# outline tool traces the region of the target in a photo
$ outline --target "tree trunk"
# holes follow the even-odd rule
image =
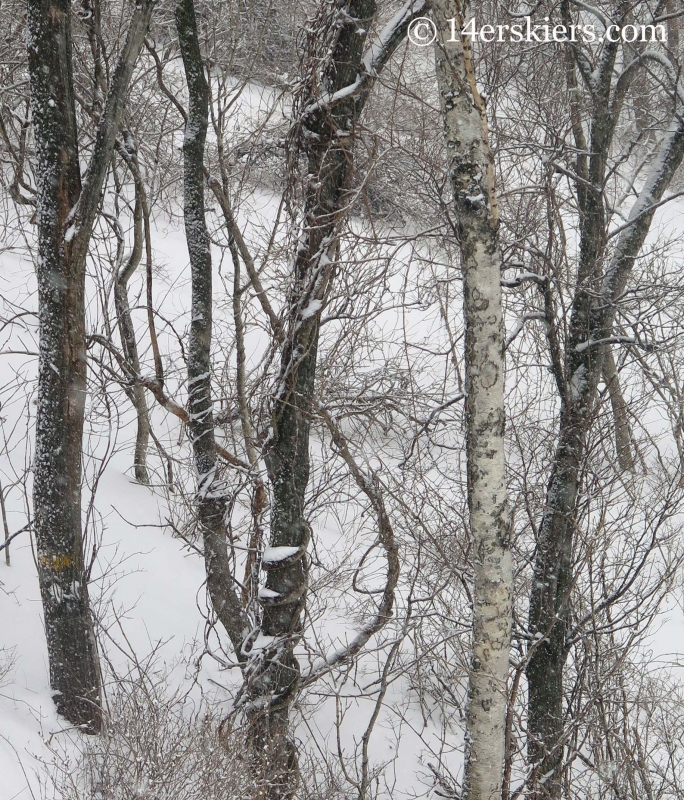
[[[81,448],[86,390],[84,270],[74,261],[70,244],[64,235],[70,213],[75,206],[81,191],[71,59],[70,2],[49,3],[33,0],[28,3],[28,22],[32,45],[28,48],[34,121],[39,162],[39,259],[37,270],[39,293],[40,349],[34,485],[35,532],[50,668],[50,679],[58,711],[70,721],[96,732],[100,724],[100,687],[99,670],[83,568],[81,513]]]
[[[529,615],[529,627],[532,638],[527,669],[529,699],[528,716],[528,750],[531,767],[531,798],[557,800],[561,797],[564,742],[563,693],[563,670],[567,657],[571,614],[570,595],[573,583],[573,549],[579,476],[598,386],[604,363],[605,344],[610,342],[617,305],[651,225],[656,206],[669,185],[684,156],[684,122],[678,114],[673,121],[605,269],[603,269],[605,233],[596,223],[596,215],[604,215],[590,189],[586,189],[579,268],[566,353],[565,390],[561,406],[559,438],[538,538]],[[602,185],[606,156],[616,116],[608,124],[603,109],[597,108],[593,124],[590,169],[592,187]],[[612,64],[603,61],[607,74],[612,75]]]
[[[266,461],[272,491],[270,548],[295,548],[287,558],[262,563],[267,578],[259,597],[263,610],[261,630],[264,637],[272,637],[272,645],[261,653],[261,661],[250,677],[253,748],[264,769],[265,799],[274,800],[290,797],[297,782],[296,748],[289,737],[289,711],[299,685],[300,669],[293,651],[301,635],[308,571],[306,553],[311,531],[305,515],[305,496],[309,475],[309,444],[311,404],[314,388],[320,316],[330,285],[337,242],[337,218],[349,194],[355,122],[363,103],[358,96],[351,96],[330,108],[315,107],[309,114],[304,106],[302,145],[308,157],[308,173],[317,179],[310,181],[306,200],[304,229],[295,260],[293,286],[287,301],[287,331],[281,355],[280,373],[272,403],[272,421]],[[324,74],[324,90],[330,98],[339,90],[354,84],[362,69],[362,57],[366,34],[375,14],[375,0],[352,0],[344,4],[344,11]],[[304,104],[316,99],[304,96]]]
[[[288,548],[288,556],[261,560],[267,579],[259,594],[262,611],[261,634],[272,643],[253,655],[247,670],[253,753],[263,769],[265,791],[261,796],[269,800],[280,800],[291,797],[296,787],[298,770],[295,746],[289,737],[289,712],[299,686],[300,668],[293,651],[302,633],[302,615],[307,587],[307,547],[311,532],[305,514],[305,496],[309,474],[309,438],[320,319],[333,280],[340,222],[349,209],[353,195],[349,187],[353,167],[354,127],[378,75],[403,39],[412,20],[425,11],[425,0],[409,0],[382,30],[365,58],[362,50],[377,10],[374,0],[348,0],[331,8],[325,5],[316,20],[308,27],[310,52],[306,68],[310,69],[295,104],[299,115],[293,130],[296,152],[306,153],[308,177],[303,226],[293,269],[293,284],[286,303],[285,325],[273,325],[277,335],[284,329],[279,376],[271,403],[271,430],[266,446],[266,463],[272,494],[270,548]]]
[[[204,153],[209,111],[209,89],[200,50],[193,0],[178,0],[175,11],[176,23],[188,90],[189,104],[183,148],[184,162],[184,221],[191,268],[192,301],[188,359],[188,425],[198,477],[196,501],[199,525],[202,533],[208,592],[216,615],[228,633],[238,661],[243,661],[243,643],[250,629],[247,618],[236,594],[229,558],[224,517],[226,509],[225,491],[219,481],[211,389],[212,290],[212,265],[209,234],[206,226],[204,196]]]
[[[590,321],[594,299],[599,291],[607,235],[603,189],[609,151],[619,110],[611,102],[611,79],[619,44],[609,44],[604,49],[595,85],[592,89],[592,108],[590,142],[586,142],[576,103],[576,64],[570,59],[568,69],[568,86],[573,114],[573,129],[579,154],[577,158],[577,196],[580,213],[580,239],[578,268],[565,356],[559,434],[553,469],[547,490],[545,509],[539,529],[529,612],[529,631],[532,638],[526,671],[528,683],[528,754],[531,767],[530,784],[534,798],[560,798],[564,743],[563,696],[563,670],[567,654],[565,642],[570,619],[570,593],[572,586],[572,561],[576,502],[580,469],[596,390],[601,373],[602,348],[575,349],[590,338]],[[562,10],[566,23],[570,14],[568,1],[564,0]]]
[[[436,48],[436,69],[444,126],[457,236],[460,248],[464,293],[467,459],[469,523],[474,555],[474,592],[472,657],[469,679],[464,780],[462,794],[464,800],[498,800],[501,795],[505,750],[506,693],[512,620],[512,567],[509,547],[510,521],[507,504],[504,443],[504,343],[497,205],[494,183],[494,163],[488,140],[486,109],[478,92],[467,39],[452,41],[447,19],[456,18],[460,26],[465,15],[462,4],[453,0],[438,0],[432,4],[433,17],[440,31]]]
[[[27,0],[28,57],[35,138],[38,157],[39,194],[37,279],[38,283],[40,346],[34,475],[34,526],[38,555],[39,580],[44,613],[51,682],[58,711],[71,722],[95,733],[101,726],[99,668],[84,572],[81,511],[81,455],[86,389],[85,306],[85,264],[88,246],[132,71],[149,24],[152,8],[150,0],[140,3],[135,12],[97,132],[93,154],[85,179],[81,181],[73,84],[70,3],[65,0]]]
[[[140,264],[143,248],[143,218],[147,212],[142,183],[135,164],[133,164],[135,189],[134,222],[134,239],[133,248],[125,264],[117,269],[114,281],[114,290],[115,306],[123,353],[136,375],[140,375],[140,364],[136,338],[128,298],[128,282]],[[136,480],[144,485],[150,483],[147,467],[147,456],[150,433],[150,423],[144,386],[135,381],[130,391],[130,398],[136,411],[137,425],[134,459],[134,472]],[[122,149],[127,160],[132,163],[135,158],[135,150],[133,141],[129,139]]]
[[[612,408],[615,440],[615,446],[619,469],[624,472],[632,472],[636,469],[633,455],[627,404],[623,395],[612,349],[609,344],[605,349],[603,359],[603,378],[608,390]]]

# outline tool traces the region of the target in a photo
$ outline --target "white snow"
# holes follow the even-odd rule
[[[312,299],[302,311],[301,314],[301,319],[304,320],[314,316],[322,307],[322,301],[318,299]]]
[[[293,557],[300,551],[300,547],[290,547],[286,546],[272,547],[268,546],[264,550],[262,558],[262,563],[269,564],[277,564],[277,563]]]
[[[373,74],[377,66],[378,59],[383,50],[395,34],[396,30],[401,27],[410,16],[419,14],[425,10],[427,5],[425,0],[410,0],[402,7],[400,8],[381,30],[377,38],[368,49],[364,57],[364,67],[368,73]]]
[[[264,586],[261,586],[258,591],[259,598],[264,599],[276,599],[282,596],[278,592],[271,590]]]
[[[182,691],[193,691],[194,675],[187,674],[186,664],[201,658],[200,688],[223,686],[222,700],[229,706],[240,677],[204,655],[205,633],[210,647],[219,652],[220,632],[207,625],[204,565],[195,541],[178,539],[166,522],[173,516],[160,487],[166,479],[157,464],[152,488],[141,487],[130,480],[134,421],[129,404],[120,399],[121,428],[117,433],[91,417],[88,426],[84,515],[90,498],[87,489],[99,478],[88,534],[88,546],[99,540],[91,590],[98,618],[101,646],[118,670],[154,651]],[[11,567],[0,558],[0,645],[15,651],[16,665],[5,686],[0,687],[0,800],[40,797],[41,760],[50,760],[49,737],[66,738],[66,723],[57,717],[51,698],[39,593],[30,534],[26,533],[11,542]],[[375,533],[364,502],[352,499],[347,481],[337,483],[344,499],[334,513],[316,507],[312,522],[316,563],[311,576],[322,584],[311,597],[310,638],[300,652],[303,676],[326,670],[363,629],[367,609],[350,597],[349,582],[361,555],[374,540]],[[372,764],[387,764],[382,800],[424,796],[431,781],[426,763],[446,761],[457,774],[461,761],[457,714],[446,720],[437,709],[426,713],[407,667],[389,686],[371,745]],[[439,363],[433,352],[448,353],[450,345],[437,310],[416,304],[417,308],[392,309],[368,321],[370,347],[349,362],[372,388],[375,377],[411,358],[412,404],[447,409],[443,399],[456,394],[448,358]],[[311,717],[295,731],[298,738],[312,746],[338,752],[335,691],[345,711],[338,739],[343,756],[351,757],[376,705],[379,668],[398,628],[393,622],[372,646],[380,648],[361,657],[355,671],[332,673],[309,694]],[[189,322],[186,242],[178,224],[160,214],[154,223],[155,303],[158,308],[160,347],[169,370],[166,388],[170,397],[183,404],[188,389],[175,331],[183,335]],[[448,459],[425,451],[425,495],[446,489],[438,481],[442,468],[450,487],[446,495],[444,520],[458,527],[463,471],[459,415],[434,432],[435,447],[444,446]],[[15,481],[31,457],[31,407],[16,397],[1,397],[3,431],[17,431],[9,457],[0,456],[0,478],[5,489]],[[0,252],[0,298],[35,309],[35,282],[32,262],[24,250]],[[279,197],[256,189],[240,219],[253,242],[278,214]],[[653,635],[653,658],[681,648],[684,626],[681,610],[674,601],[666,607],[662,628]],[[364,440],[362,458],[374,468],[389,471],[404,434],[393,419],[384,441]],[[443,255],[391,243],[368,258],[391,257],[394,267],[424,256],[438,276],[452,279]],[[155,430],[175,458],[183,456],[187,442],[178,421],[151,404]],[[370,75],[381,48],[407,16],[425,7],[422,0],[404,4],[370,47],[365,66]],[[37,362],[32,356],[4,355],[0,363],[0,383],[22,374],[33,392]],[[329,490],[323,470],[336,460],[315,436],[312,445],[312,486],[320,495]],[[20,484],[7,492],[9,528],[16,532],[27,522]],[[247,371],[257,369],[267,351],[265,336],[250,330],[247,335]],[[13,348],[37,351],[35,319],[12,337]],[[215,334],[232,342],[231,312],[217,303]],[[257,113],[269,104],[268,90],[255,88],[238,103]],[[669,233],[681,231],[682,203],[658,211]],[[365,562],[362,587],[382,585],[383,560]],[[262,562],[274,565],[299,553],[297,547],[266,547]],[[422,534],[407,512],[398,514],[403,547]],[[421,298],[422,285],[412,286],[400,270],[387,283],[410,297]],[[336,338],[340,329],[330,325],[322,330],[321,361]],[[249,509],[237,503],[231,520],[237,526],[249,519]],[[181,469],[175,478],[191,491],[196,482],[194,473]],[[258,634],[251,647],[254,652],[274,645],[275,638]],[[513,317],[513,334],[522,334],[525,320],[538,318],[535,313]],[[321,300],[313,300],[301,312],[302,321],[321,310]],[[581,392],[586,376],[581,370],[572,376],[571,393]],[[145,283],[138,274],[131,281],[131,297],[141,294]],[[648,206],[648,190],[629,215],[632,220]],[[456,628],[443,631],[444,646],[464,633]],[[654,429],[667,430],[654,409],[649,421]],[[395,619],[401,620],[406,596],[399,592]],[[344,385],[350,376],[330,371],[327,377]],[[277,600],[279,593],[260,587],[259,597]],[[536,273],[524,272],[513,281],[536,280]],[[136,324],[144,331],[144,311],[136,309]],[[403,654],[411,665],[416,653],[407,645]],[[244,553],[245,538],[237,540],[236,553]],[[225,269],[220,253],[214,249],[215,264]],[[111,448],[111,459],[100,464],[105,448]],[[142,374],[153,374],[148,355]],[[360,78],[342,91],[351,94]],[[234,446],[227,429],[225,446]],[[430,457],[439,467],[431,471]]]

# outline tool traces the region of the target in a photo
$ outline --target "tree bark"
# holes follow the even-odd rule
[[[573,584],[573,553],[580,470],[595,403],[597,388],[604,366],[605,345],[610,341],[617,304],[650,228],[656,207],[684,156],[684,123],[679,112],[675,117],[610,257],[605,256],[607,235],[602,188],[604,184],[611,141],[629,81],[626,72],[612,85],[618,44],[605,47],[595,76],[583,76],[592,93],[593,107],[588,158],[578,159],[578,202],[580,209],[580,255],[565,358],[564,390],[562,394],[558,444],[539,531],[529,612],[530,647],[526,672],[528,683],[528,751],[531,768],[530,783],[532,799],[558,800],[562,793],[562,771],[564,759],[563,671],[568,652],[566,637],[571,618],[570,596]],[[629,4],[617,0],[613,19],[623,19]],[[577,62],[581,73],[587,69]]]
[[[306,200],[304,226],[295,261],[293,286],[287,301],[287,330],[281,353],[280,373],[272,403],[272,414],[266,461],[272,494],[270,540],[271,548],[290,548],[289,557],[261,564],[267,570],[265,586],[259,594],[262,611],[261,633],[273,642],[253,662],[249,678],[250,712],[252,720],[252,746],[263,772],[264,798],[275,800],[290,797],[296,785],[298,772],[295,747],[289,736],[289,711],[299,685],[300,668],[293,651],[301,633],[308,572],[306,554],[311,531],[305,515],[305,496],[309,475],[309,440],[320,317],[332,278],[338,218],[348,196],[353,156],[353,129],[362,104],[354,95],[330,108],[321,108],[314,98],[305,96],[301,140],[308,159],[308,173],[317,179],[310,181]],[[375,0],[351,0],[344,4],[332,52],[324,73],[324,92],[330,97],[343,88],[353,85],[360,74],[366,33],[375,15]]]
[[[243,644],[251,628],[236,593],[229,557],[225,525],[226,497],[219,478],[211,390],[212,290],[212,264],[209,235],[206,225],[204,195],[204,154],[209,112],[209,88],[201,55],[193,0],[177,0],[175,18],[188,89],[189,103],[183,147],[184,164],[183,185],[184,219],[187,245],[190,259],[192,292],[190,333],[188,352],[188,425],[198,477],[196,501],[198,518],[203,540],[207,586],[213,609],[229,636],[238,661],[244,661]]]
[[[38,165],[38,285],[40,345],[34,476],[34,508],[39,577],[44,612],[51,682],[58,711],[71,722],[95,733],[101,726],[99,668],[83,564],[81,508],[81,455],[86,389],[85,307],[85,264],[88,246],[130,79],[151,16],[152,2],[145,0],[136,8],[96,136],[93,155],[85,179],[81,181],[73,82],[70,3],[65,0],[28,0],[27,10],[29,75]]]
[[[613,353],[609,344],[605,349],[603,356],[603,379],[607,387],[612,407],[616,452],[619,469],[624,472],[633,472],[635,467],[628,414],[628,407],[623,395]]]
[[[433,17],[439,32],[436,48],[436,71],[443,118],[457,238],[460,248],[464,295],[467,465],[469,521],[474,557],[474,571],[472,656],[469,677],[464,780],[462,794],[463,800],[495,800],[501,797],[505,750],[505,733],[509,656],[512,619],[512,569],[509,545],[510,519],[507,503],[504,443],[504,342],[497,204],[494,183],[494,163],[489,144],[485,104],[477,89],[467,38],[452,42],[448,20],[455,17],[460,28],[466,15],[464,5],[454,0],[436,0],[432,4]]]
[[[579,154],[576,162],[580,233],[579,261],[568,338],[566,344],[558,444],[538,537],[529,613],[529,631],[532,638],[526,671],[528,683],[528,754],[531,768],[530,783],[533,798],[560,798],[563,755],[563,669],[566,658],[565,637],[570,617],[569,597],[572,586],[572,560],[575,512],[580,466],[591,418],[592,405],[601,372],[602,348],[589,348],[581,354],[575,350],[578,344],[589,339],[592,304],[599,288],[607,235],[603,186],[610,146],[615,128],[616,110],[611,103],[613,69],[620,45],[610,44],[604,49],[597,73],[598,77],[589,90],[593,102],[589,143],[585,141],[580,112],[576,106],[577,68],[587,84],[586,70],[575,51],[569,61],[567,74],[574,134]],[[561,7],[565,22],[569,21],[570,7],[566,0]]]
[[[133,169],[135,192],[134,217],[134,238],[132,250],[125,264],[117,266],[114,281],[114,290],[115,306],[123,354],[137,376],[140,374],[140,363],[136,337],[131,314],[128,296],[128,282],[139,266],[143,250],[143,239],[150,238],[144,235],[143,228],[149,225],[148,215],[144,187],[135,163],[135,143],[130,138],[120,150]],[[134,472],[136,480],[143,484],[149,484],[149,474],[147,468],[147,456],[150,433],[150,422],[145,390],[139,382],[135,382],[130,390],[130,398],[136,411],[137,419],[137,426],[134,456]]]
[[[303,228],[294,262],[292,287],[287,298],[279,375],[271,403],[271,429],[264,449],[272,495],[270,537],[270,548],[288,548],[288,557],[261,560],[267,579],[258,596],[262,607],[261,635],[271,644],[252,654],[247,670],[248,713],[251,717],[253,753],[263,766],[265,800],[280,800],[291,797],[296,787],[298,770],[295,746],[289,736],[289,711],[300,683],[300,668],[293,651],[302,633],[302,616],[307,588],[307,548],[311,531],[305,515],[305,496],[309,474],[309,441],[320,319],[334,276],[340,222],[348,211],[353,197],[350,187],[353,165],[354,128],[378,75],[406,34],[411,21],[425,11],[425,0],[409,0],[380,32],[371,50],[364,56],[365,40],[376,13],[375,0],[348,0],[329,9],[325,6],[309,29],[311,70],[295,103],[299,114],[292,134],[298,151],[306,154],[308,179]],[[322,63],[321,73],[312,65]],[[281,324],[273,326],[278,335]]]

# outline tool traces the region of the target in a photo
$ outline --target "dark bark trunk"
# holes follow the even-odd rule
[[[334,275],[339,223],[347,212],[353,196],[349,189],[353,166],[354,127],[379,73],[404,37],[411,21],[425,11],[424,2],[408,2],[381,35],[381,45],[367,64],[362,57],[366,36],[376,14],[375,0],[350,0],[330,10],[325,8],[310,30],[310,65],[323,62],[322,88],[318,88],[316,70],[298,98],[299,118],[295,127],[296,146],[308,156],[308,181],[303,228],[294,265],[293,284],[287,300],[284,326],[273,325],[278,340],[284,329],[279,377],[271,404],[271,430],[266,446],[266,463],[272,492],[270,546],[290,548],[289,557],[262,563],[267,579],[259,598],[263,609],[261,632],[273,642],[250,659],[247,671],[248,712],[251,717],[253,753],[264,769],[264,799],[275,800],[291,797],[296,787],[298,769],[295,746],[289,737],[289,712],[299,686],[300,668],[293,651],[302,633],[302,615],[307,587],[307,547],[311,532],[305,515],[305,496],[309,474],[309,439],[320,319]],[[328,31],[334,31],[334,39],[327,45]]]
[[[58,711],[73,723],[95,733],[101,726],[99,668],[84,569],[81,511],[81,455],[86,389],[85,302],[85,266],[87,251],[130,79],[151,16],[152,1],[142,2],[135,11],[96,136],[93,154],[85,179],[81,182],[73,83],[70,3],[65,0],[29,0],[27,12],[30,86],[39,175],[38,258],[37,266],[40,343],[38,397],[34,475],[34,526],[50,668],[50,679]]]
[[[606,230],[603,188],[609,150],[615,126],[615,111],[611,106],[611,82],[618,45],[609,45],[604,50],[591,95],[593,104],[588,158],[581,152],[577,160],[577,192],[580,220],[580,252],[565,360],[565,369],[558,442],[538,538],[529,614],[529,632],[533,636],[526,673],[528,682],[528,756],[532,767],[531,784],[534,798],[560,798],[564,743],[563,696],[563,669],[567,656],[565,639],[570,619],[569,597],[572,586],[572,561],[576,504],[580,466],[584,453],[584,445],[591,421],[592,407],[601,371],[602,348],[588,348],[582,353],[576,351],[577,345],[590,339],[590,318],[595,296],[598,292],[606,243]],[[572,62],[567,69],[573,127],[578,148],[587,149],[575,102],[575,66]],[[569,5],[564,1],[563,14],[569,18]]]
[[[338,217],[348,195],[353,155],[353,128],[363,100],[352,96],[329,110],[319,110],[304,118],[305,134],[301,138],[308,157],[308,172],[317,178],[310,183],[306,200],[304,230],[294,266],[294,283],[287,302],[287,330],[281,356],[280,374],[272,404],[272,426],[267,452],[267,466],[272,493],[270,547],[297,548],[297,555],[268,565],[265,589],[260,592],[263,615],[261,630],[265,636],[274,637],[272,646],[263,652],[259,666],[251,675],[253,748],[264,768],[265,798],[275,800],[292,796],[297,773],[295,746],[289,737],[289,711],[299,685],[300,669],[293,650],[301,635],[308,571],[306,553],[311,531],[305,515],[305,496],[309,475],[309,445],[311,405],[314,389],[320,316],[332,277]],[[353,0],[345,5],[346,15],[341,22],[324,79],[324,90],[330,95],[354,83],[360,72],[366,34],[375,14],[374,0]]]
[[[189,104],[183,148],[184,162],[184,218],[187,244],[190,258],[192,291],[190,332],[188,352],[188,424],[198,476],[196,503],[199,524],[203,539],[207,586],[213,609],[230,637],[238,661],[243,661],[242,645],[249,631],[248,622],[235,590],[227,546],[225,523],[226,499],[219,479],[211,391],[212,285],[212,265],[209,234],[206,226],[204,196],[204,153],[209,111],[209,91],[199,44],[193,0],[179,0],[175,10],[176,23],[188,90]]]
[[[81,190],[71,56],[70,3],[33,0],[28,3],[29,64],[40,181],[38,233],[39,257],[37,272],[39,293],[40,349],[34,473],[34,522],[38,553],[39,576],[50,664],[50,678],[58,711],[70,721],[96,732],[100,725],[100,687],[99,670],[83,566],[81,507],[81,449],[86,389],[84,274],[83,266],[73,258],[72,247],[64,235],[72,209],[76,206]]]
[[[591,426],[598,383],[602,374],[606,340],[612,336],[616,307],[649,230],[655,209],[684,156],[684,121],[676,116],[611,256],[606,258],[606,230],[601,192],[610,144],[625,90],[624,82],[612,95],[610,83],[614,63],[606,47],[596,91],[588,174],[591,186],[584,185],[578,192],[581,220],[580,260],[568,340],[566,344],[565,391],[562,399],[559,436],[554,465],[547,490],[545,509],[540,527],[530,601],[529,628],[532,637],[527,668],[529,698],[528,719],[528,751],[532,769],[531,798],[561,798],[564,742],[563,698],[563,671],[568,653],[566,638],[571,619],[570,597],[573,584],[573,554],[580,469],[585,453],[586,438]]]
[[[115,306],[123,353],[136,375],[140,375],[140,364],[136,337],[131,314],[128,296],[128,282],[139,266],[142,256],[144,235],[144,230],[149,224],[143,186],[137,169],[134,164],[135,199],[134,212],[134,237],[133,248],[125,264],[119,268],[114,281],[114,290]],[[130,391],[130,398],[136,411],[137,425],[134,459],[134,472],[136,480],[143,484],[149,484],[149,474],[147,468],[147,456],[150,433],[150,423],[145,390],[141,383],[135,382]],[[135,157],[133,143],[129,142],[124,152],[126,159],[132,162]]]
[[[572,586],[572,561],[576,499],[578,490],[579,467],[586,437],[588,403],[585,408],[568,409],[561,415],[560,440],[557,448],[554,468],[547,492],[547,504],[542,523],[535,562],[530,607],[529,629],[533,639],[526,673],[528,682],[528,748],[530,761],[534,769],[532,782],[536,792],[534,798],[559,798],[561,790],[561,771],[563,760],[564,729],[563,708],[563,669],[567,655],[565,641],[570,619],[569,597]],[[588,392],[593,398],[597,377]]]

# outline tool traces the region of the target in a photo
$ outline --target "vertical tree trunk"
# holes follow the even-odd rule
[[[609,152],[615,127],[616,109],[611,103],[611,80],[619,45],[609,44],[604,48],[592,97],[590,141],[586,142],[576,103],[576,64],[570,59],[568,70],[568,90],[570,94],[574,134],[579,153],[576,166],[578,175],[577,190],[581,229],[576,284],[566,345],[558,443],[539,530],[529,611],[529,631],[532,637],[526,671],[528,683],[528,754],[531,767],[531,791],[534,798],[560,798],[564,742],[563,695],[563,670],[567,655],[565,641],[570,619],[570,594],[572,587],[572,561],[579,474],[591,418],[591,410],[601,372],[602,348],[588,348],[580,353],[576,347],[590,338],[590,321],[594,299],[599,290],[607,236],[603,188]],[[570,5],[564,0],[562,10],[565,22],[569,20]],[[621,17],[619,6],[624,4],[622,0],[616,0],[615,17]]]
[[[200,50],[193,0],[178,0],[175,11],[176,24],[188,88],[189,104],[183,148],[184,161],[183,186],[185,232],[190,259],[192,292],[190,332],[188,354],[188,424],[198,476],[196,504],[200,528],[202,533],[208,590],[214,611],[229,635],[238,660],[243,661],[242,645],[249,631],[248,621],[236,593],[229,560],[224,517],[226,507],[225,494],[217,475],[217,460],[211,388],[212,288],[212,265],[209,234],[206,226],[204,196],[204,153],[209,111],[209,89]]]
[[[251,719],[253,752],[262,766],[265,788],[262,797],[273,800],[292,797],[298,774],[296,750],[289,736],[289,712],[299,686],[300,668],[293,651],[300,637],[307,584],[307,547],[311,532],[304,511],[309,472],[309,438],[320,319],[330,291],[338,245],[338,228],[351,202],[350,181],[353,169],[354,128],[375,80],[403,38],[412,20],[425,11],[425,0],[409,0],[380,33],[365,58],[364,45],[376,13],[375,0],[347,0],[333,6],[323,5],[317,19],[308,28],[311,48],[305,82],[295,105],[299,115],[294,131],[298,148],[308,156],[308,177],[303,229],[295,258],[292,287],[287,298],[279,378],[271,402],[271,430],[266,446],[266,463],[272,495],[270,536],[271,558],[261,560],[267,579],[258,596],[262,607],[261,637],[270,643],[251,659],[247,669],[248,709]],[[287,548],[287,555],[279,558],[277,548]]]
[[[123,353],[136,375],[140,375],[140,364],[136,337],[131,314],[128,296],[128,282],[140,264],[143,248],[143,227],[148,225],[146,204],[143,187],[136,164],[132,164],[134,171],[135,196],[134,213],[134,237],[133,248],[125,264],[121,266],[117,265],[117,272],[114,278],[114,292],[115,306]],[[149,484],[149,474],[147,468],[147,456],[150,433],[150,422],[144,386],[135,381],[129,395],[137,414],[137,426],[134,456],[134,472],[136,480],[143,484]],[[125,157],[130,163],[135,160],[135,147],[131,138],[122,149]]]
[[[266,798],[273,800],[290,797],[296,784],[297,765],[295,748],[289,737],[289,711],[299,684],[300,668],[293,651],[300,636],[307,583],[306,551],[311,532],[304,511],[309,472],[310,417],[315,378],[320,315],[328,293],[337,242],[337,217],[347,195],[353,160],[353,128],[363,102],[352,95],[330,109],[303,110],[303,145],[308,157],[308,173],[317,179],[310,181],[306,201],[304,227],[295,262],[293,286],[287,301],[287,331],[281,355],[280,375],[272,402],[272,424],[266,459],[272,494],[270,548],[296,548],[285,558],[261,563],[266,572],[266,583],[259,596],[263,608],[262,633],[273,641],[251,676],[253,747],[263,765]],[[323,77],[324,91],[331,97],[339,90],[354,84],[362,69],[362,55],[367,32],[375,14],[375,0],[352,0],[343,4],[344,16],[339,15],[337,32]],[[317,98],[304,97],[305,104]]]
[[[29,45],[28,50],[34,124],[38,150],[39,200],[38,236],[39,258],[37,269],[39,300],[40,348],[34,484],[35,531],[38,549],[39,574],[50,665],[50,678],[58,711],[75,724],[86,725],[92,732],[99,728],[100,679],[83,566],[81,514],[81,449],[86,389],[84,270],[73,258],[72,245],[64,233],[81,191],[71,56],[70,2],[64,1],[29,0],[28,7]]]
[[[563,668],[567,657],[566,636],[570,620],[570,594],[572,587],[572,561],[574,534],[575,507],[578,489],[579,469],[584,449],[588,424],[586,411],[588,402],[563,409],[561,414],[560,433],[552,475],[549,484],[546,507],[542,520],[534,568],[533,585],[530,601],[530,632],[533,637],[526,672],[528,683],[528,753],[532,769],[533,798],[560,798],[564,742],[563,691]],[[598,380],[597,371],[592,369],[592,385],[587,385],[587,393],[593,400]]]
[[[562,771],[564,759],[563,670],[567,657],[571,615],[570,595],[573,583],[573,552],[580,470],[598,385],[604,366],[605,347],[612,335],[616,307],[649,230],[656,207],[684,156],[684,122],[679,112],[675,116],[610,258],[606,258],[605,210],[602,192],[610,144],[626,89],[623,81],[620,97],[611,97],[611,83],[618,45],[604,47],[597,80],[584,78],[594,91],[589,166],[578,165],[578,198],[581,214],[581,235],[578,271],[565,359],[565,388],[561,401],[559,436],[538,537],[529,614],[531,641],[526,672],[528,683],[528,751],[531,768],[531,798],[558,800],[562,794]],[[617,0],[613,19],[623,19],[629,4]]]
[[[608,390],[612,409],[613,417],[616,453],[620,470],[624,472],[633,472],[635,467],[628,414],[628,407],[623,395],[612,349],[609,344],[605,349],[603,357],[603,378]]]
[[[509,544],[510,524],[506,491],[504,440],[504,344],[497,204],[494,185],[494,163],[488,140],[486,109],[477,89],[467,39],[452,41],[447,19],[456,18],[461,29],[466,15],[462,4],[454,0],[435,0],[432,5],[433,17],[440,31],[436,47],[436,65],[463,278],[465,333],[466,412],[468,494],[469,520],[474,552],[474,592],[472,657],[469,679],[464,782],[462,796],[466,800],[498,800],[501,795],[505,749],[506,691],[512,618],[512,570]]]
[[[70,3],[65,0],[28,0],[27,10],[29,75],[39,178],[38,249],[37,277],[38,281],[40,347],[34,473],[34,526],[38,555],[39,580],[43,604],[51,682],[58,711],[71,722],[95,733],[101,725],[99,668],[83,564],[81,508],[81,455],[86,389],[85,308],[85,264],[88,247],[132,71],[149,24],[153,0],[143,0],[135,10],[97,132],[92,157],[85,179],[81,181],[73,84]]]

